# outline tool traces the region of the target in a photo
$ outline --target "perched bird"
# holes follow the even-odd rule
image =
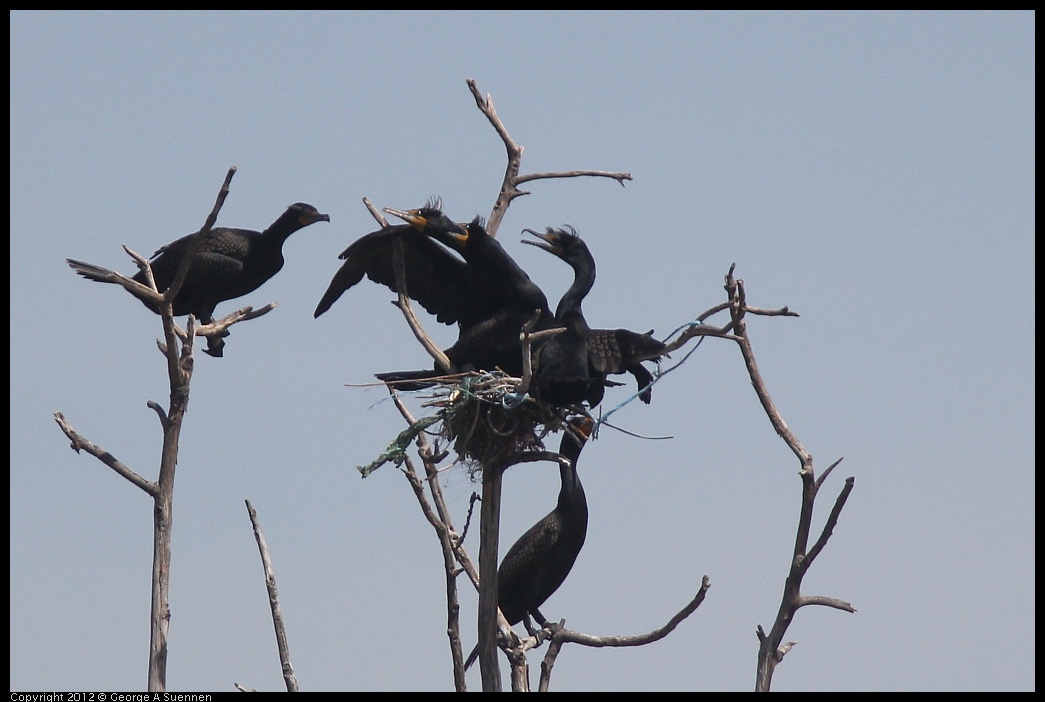
[[[435,241],[449,244],[454,236],[464,237],[468,234],[463,226],[452,221],[441,211],[439,201],[433,200],[424,207],[412,210],[408,224],[390,225],[365,235],[351,244],[339,257],[344,263],[334,276],[314,312],[316,318],[323,314],[349,289],[366,277],[399,293],[394,264],[394,243],[397,239],[403,243],[404,276],[408,296],[419,303],[442,323],[450,324],[457,323],[470,326],[481,320],[485,312],[481,300],[477,300],[467,263]]]
[[[642,365],[642,361],[659,361],[665,354],[665,344],[652,337],[652,330],[644,334],[625,329],[591,329],[585,319],[580,305],[593,285],[596,277],[596,264],[587,246],[573,228],[563,229],[547,228],[544,234],[528,229],[523,231],[541,238],[541,242],[523,241],[554,254],[571,265],[575,273],[574,281],[560,300],[555,313],[555,326],[565,326],[567,331],[552,338],[539,349],[535,372],[538,393],[541,399],[554,404],[570,404],[585,400],[591,408],[601,403],[606,386],[619,384],[606,379],[608,375],[630,373],[636,378],[640,399],[648,404],[651,399],[652,374]],[[587,377],[582,377],[579,369],[585,365]]]
[[[461,370],[491,370],[499,368],[510,375],[517,376],[522,374],[522,355],[518,336],[523,326],[538,312],[538,317],[534,331],[550,328],[554,320],[544,293],[502,247],[500,243],[486,232],[483,221],[477,217],[467,225],[467,237],[456,242],[460,253],[474,272],[474,279],[478,284],[477,294],[488,301],[487,313],[482,320],[469,327],[462,326],[458,341],[446,351],[452,362]]]
[[[567,465],[560,464],[561,486],[556,507],[521,536],[506,553],[498,569],[498,607],[511,626],[523,620],[528,631],[533,631],[530,616],[542,627],[548,622],[538,608],[562,585],[571,570],[585,541],[588,518],[587,503],[576,465],[580,454],[591,433],[594,423],[590,417],[581,416],[570,419],[560,443],[559,454],[569,460]],[[477,645],[466,659],[465,668],[470,667],[478,655]]]
[[[237,228],[215,227],[205,234],[205,239],[198,249],[181,288],[173,302],[173,312],[176,316],[192,314],[203,324],[212,324],[214,311],[218,303],[240,297],[254,291],[279,272],[284,264],[282,248],[287,238],[296,231],[318,221],[330,221],[329,215],[320,213],[312,205],[300,202],[292,205],[271,225],[262,232]],[[157,249],[150,261],[155,281],[160,292],[165,291],[173,281],[180,265],[195,237],[195,232]],[[95,265],[67,258],[68,264],[81,276],[99,282],[116,283],[112,272]],[[223,355],[224,339],[217,337],[210,337],[205,352],[218,358]],[[139,298],[150,309],[159,314],[159,307],[150,300]],[[145,271],[139,271],[132,278],[146,285]]]
[[[540,314],[534,331],[550,328],[554,319],[544,294],[495,239],[488,234],[482,220],[477,217],[466,226],[464,235],[452,233],[448,236],[422,229],[426,233],[434,236],[460,254],[466,266],[458,281],[466,296],[470,316],[459,318],[459,339],[445,352],[457,370],[492,370],[499,368],[510,375],[519,376],[522,371],[522,356],[519,338],[520,329],[536,313]],[[401,389],[419,389],[432,384],[424,381],[443,374],[440,369],[401,371],[377,374],[378,379],[394,383]],[[414,224],[424,212],[418,210],[402,211],[389,209],[388,211]],[[425,305],[425,301],[415,298],[415,291],[409,290],[409,296]]]
[[[603,378],[590,373],[588,343],[590,329],[581,309],[582,301],[591,289],[596,279],[595,261],[588,248],[571,226],[565,229],[548,228],[543,234],[530,229],[522,230],[537,237],[540,241],[522,241],[551,253],[569,264],[575,271],[574,281],[560,299],[555,311],[553,326],[566,328],[542,344],[536,351],[534,365],[534,388],[537,399],[558,406],[580,403],[586,400],[591,407],[597,405],[604,393]]]

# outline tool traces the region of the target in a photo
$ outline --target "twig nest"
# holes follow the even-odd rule
[[[564,421],[562,410],[516,392],[518,379],[498,373],[488,373],[481,375],[464,377],[459,381],[441,386],[440,396],[428,404],[441,407],[439,414],[443,420],[439,432],[471,470],[504,462],[517,453],[530,450],[543,450],[543,439],[549,432],[557,431]]]

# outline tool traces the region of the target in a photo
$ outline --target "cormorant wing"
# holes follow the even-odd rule
[[[394,242],[397,237],[402,242],[405,279],[408,296],[444,324],[471,322],[480,314],[482,297],[477,290],[467,265],[461,258],[410,225],[392,225],[363,236],[347,248],[340,256],[344,263],[333,278],[316,309],[315,316],[323,314],[347,290],[359,282],[364,276],[398,293],[394,262]]]

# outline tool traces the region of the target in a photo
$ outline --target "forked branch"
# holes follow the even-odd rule
[[[563,643],[574,643],[594,647],[626,647],[646,645],[662,639],[672,632],[680,623],[691,615],[702,603],[710,586],[710,579],[706,574],[702,579],[701,587],[691,601],[671,618],[667,623],[655,630],[640,635],[594,636],[566,629],[562,626],[562,622],[554,627],[555,631],[551,635],[549,647],[542,662],[542,670],[539,688],[541,692],[548,691],[551,672]]]
[[[744,280],[735,278],[732,265],[725,277],[731,331],[730,338],[737,342],[755,392],[774,429],[799,460],[803,491],[794,549],[783,595],[776,619],[768,635],[760,625],[756,631],[759,641],[759,649],[755,688],[758,691],[767,691],[771,688],[772,676],[776,666],[797,642],[784,642],[783,638],[798,608],[809,605],[820,605],[851,612],[856,611],[851,604],[840,599],[821,596],[802,596],[801,591],[802,580],[815,559],[822,551],[831,535],[846,501],[854,485],[855,478],[849,477],[833,508],[820,537],[810,550],[808,546],[815,497],[826,475],[832,471],[838,462],[831,465],[819,481],[815,477],[812,457],[785,422],[770,395],[759,370],[747,330],[745,317],[749,313],[795,315],[786,308],[775,311],[757,310],[747,306]]]
[[[193,255],[184,257],[174,282],[163,295],[159,294],[148,260],[124,247],[146,273],[147,287],[111,271],[111,281],[118,282],[131,292],[157,302],[164,334],[160,347],[165,356],[170,388],[170,404],[166,411],[157,403],[150,400],[147,406],[159,415],[163,432],[159,474],[156,482],[149,481],[73,430],[60,411],[55,413],[56,422],[72,443],[75,451],[85,450],[152,497],[154,523],[148,688],[149,692],[163,692],[166,688],[167,637],[170,619],[169,602],[170,556],[173,492],[181,429],[189,397],[190,382],[194,365],[192,345],[196,330],[193,316],[189,316],[185,331],[180,334],[183,343],[178,343],[180,331],[174,321],[172,302],[186,276]],[[210,214],[193,242],[193,247],[198,246],[215,221],[227,194],[230,182],[236,170],[233,166],[228,172]]]
[[[486,229],[491,236],[495,236],[508,207],[514,199],[530,193],[517,188],[522,183],[542,179],[580,177],[603,177],[613,179],[623,186],[625,181],[633,179],[629,173],[594,170],[574,170],[558,172],[545,172],[519,175],[524,147],[516,143],[497,114],[494,106],[492,97],[488,94],[484,97],[479,90],[474,79],[468,79],[467,84],[475,100],[477,106],[487,119],[501,138],[505,146],[507,154],[507,165],[501,188],[487,223]]]

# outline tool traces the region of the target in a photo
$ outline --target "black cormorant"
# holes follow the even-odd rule
[[[284,264],[282,249],[285,240],[296,231],[318,221],[330,221],[329,215],[320,213],[312,205],[300,202],[292,205],[271,225],[262,232],[237,228],[215,227],[205,234],[205,240],[199,247],[181,288],[173,303],[173,312],[176,316],[192,314],[203,324],[211,324],[216,304],[248,294],[258,288],[280,271]],[[190,234],[162,247],[153,254],[151,265],[158,289],[161,293],[171,284],[196,234]],[[95,265],[67,258],[70,266],[79,274],[94,281],[114,283],[109,271]],[[224,339],[211,336],[204,351],[213,356],[222,356]],[[146,272],[140,270],[132,278],[146,285]],[[144,304],[159,315],[159,310],[153,301],[142,299]]]
[[[497,368],[514,377],[522,374],[522,357],[518,334],[524,324],[539,310],[539,315],[535,330],[550,328],[554,319],[544,294],[495,239],[486,232],[483,221],[476,216],[465,228],[465,236],[455,235],[439,238],[462,256],[467,266],[466,282],[470,289],[467,293],[476,315],[468,321],[461,320],[458,340],[445,352],[457,370],[493,370]],[[442,371],[436,370],[400,371],[377,374],[378,379],[394,383],[401,389],[418,389],[431,384],[424,382],[395,382],[407,380],[417,381],[442,375]],[[411,222],[415,221],[418,211],[386,210]]]
[[[448,218],[441,210],[439,201],[433,200],[424,207],[409,211],[413,214],[408,224],[389,225],[361,237],[338,256],[345,262],[334,276],[314,312],[317,318],[328,310],[343,293],[366,277],[399,293],[394,266],[394,242],[397,238],[402,242],[405,281],[409,297],[418,302],[441,322],[448,324],[458,323],[470,326],[484,317],[483,301],[476,298],[467,264],[436,241],[448,244],[453,236],[466,237],[466,229]]]
[[[538,608],[562,585],[571,570],[585,541],[588,518],[588,511],[583,487],[577,473],[577,461],[595,423],[590,417],[581,416],[570,419],[560,443],[559,454],[569,461],[568,465],[560,464],[561,486],[556,507],[521,536],[506,553],[498,569],[498,607],[511,626],[523,620],[528,631],[532,631],[530,616],[542,627],[548,622]],[[465,669],[471,666],[479,653],[476,645],[465,663]]]
[[[568,230],[548,228],[544,234],[528,229],[523,230],[540,238],[542,242],[524,241],[556,255],[571,265],[575,272],[574,282],[560,300],[556,312],[555,325],[567,327],[567,331],[552,338],[539,351],[535,373],[541,398],[554,404],[570,404],[585,399],[592,408],[601,402],[606,385],[618,384],[607,380],[607,375],[629,372],[635,377],[642,402],[649,404],[651,397],[650,385],[654,377],[641,363],[650,360],[657,361],[665,355],[665,344],[652,337],[652,331],[642,334],[626,329],[590,329],[581,311],[581,302],[593,285],[596,274],[595,262],[587,246],[572,227]],[[578,378],[582,338],[586,346],[587,382]]]
[[[530,229],[522,230],[537,237],[541,241],[523,241],[551,253],[568,263],[575,272],[573,283],[561,297],[555,311],[554,326],[564,327],[565,331],[553,336],[536,350],[534,363],[534,389],[538,399],[556,406],[575,404],[587,400],[592,407],[599,403],[604,391],[602,378],[591,374],[589,368],[588,338],[590,331],[581,308],[582,301],[594,284],[596,277],[595,261],[587,247],[573,228],[563,229],[548,228],[543,234]]]

